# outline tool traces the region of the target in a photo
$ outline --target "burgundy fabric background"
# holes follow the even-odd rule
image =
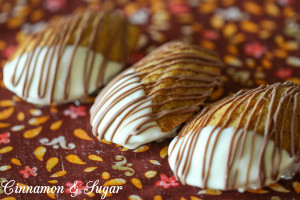
[[[211,200],[216,199],[254,199],[259,200],[300,199],[300,173],[291,181],[280,180],[277,184],[255,191],[240,193],[236,191],[224,192],[184,186],[173,180],[173,175],[168,165],[166,151],[170,140],[159,143],[155,142],[145,145],[137,150],[128,150],[114,144],[109,144],[97,141],[92,135],[89,123],[89,111],[93,98],[89,104],[76,105],[72,104],[47,107],[37,107],[22,101],[4,87],[2,80],[2,68],[10,54],[14,51],[16,44],[24,39],[25,34],[37,30],[52,17],[59,17],[85,8],[100,9],[104,7],[119,8],[123,9],[131,21],[139,26],[143,33],[139,51],[131,57],[132,64],[160,44],[175,39],[183,39],[217,51],[224,63],[224,84],[213,94],[213,101],[244,88],[253,88],[260,84],[280,82],[288,80],[300,83],[300,53],[299,49],[300,35],[300,3],[296,0],[249,0],[245,1],[231,0],[184,0],[137,0],[133,1],[123,0],[108,1],[92,0],[23,0],[1,0],[0,5],[0,178],[32,186],[40,185],[63,186],[67,189],[69,184],[77,180],[83,181],[82,189],[88,181],[100,180],[100,184],[118,184],[123,186],[122,190],[106,199],[193,199]],[[100,199],[100,194],[87,195],[82,193],[73,198],[67,191],[63,194],[17,194],[5,195],[0,187],[0,198],[5,200],[22,199]]]

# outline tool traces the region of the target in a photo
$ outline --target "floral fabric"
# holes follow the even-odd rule
[[[250,199],[263,200],[298,199],[300,194],[300,176],[299,172],[292,180],[281,180],[277,183],[258,190],[249,190],[244,192],[208,190],[179,184],[168,165],[167,151],[170,139],[160,143],[154,142],[134,150],[130,150],[106,141],[99,142],[91,133],[89,122],[89,110],[93,101],[92,96],[89,103],[78,105],[72,104],[47,107],[37,107],[22,101],[4,87],[2,79],[2,69],[8,57],[13,53],[17,44],[25,39],[26,34],[38,31],[50,19],[81,10],[87,7],[98,10],[104,7],[124,10],[130,21],[141,28],[140,50],[133,55],[130,60],[132,64],[140,59],[157,46],[171,40],[180,39],[195,43],[218,52],[224,64],[223,73],[224,84],[214,92],[211,100],[219,99],[243,88],[253,88],[261,84],[288,81],[300,82],[300,3],[296,0],[188,0],[106,0],[102,1],[98,0],[1,0],[0,5],[0,182],[13,179],[21,186],[64,186],[64,193],[22,194],[13,193],[7,196],[0,186],[0,200],[29,199],[100,199],[102,194],[84,192],[89,181],[99,181],[99,186],[107,186],[118,185],[124,187],[117,193],[108,193],[106,199],[150,199],[159,200],[163,199],[198,200],[238,199],[245,200]],[[74,197],[71,196],[74,184],[78,189]]]

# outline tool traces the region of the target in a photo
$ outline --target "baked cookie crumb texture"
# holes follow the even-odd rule
[[[93,128],[93,132],[100,140],[105,139],[132,149],[144,144],[161,138],[170,136],[176,129],[181,124],[190,118],[193,114],[201,109],[205,100],[210,97],[213,90],[220,82],[220,71],[222,65],[218,57],[215,53],[196,46],[177,41],[168,43],[157,49],[109,83],[107,87],[103,89],[96,99],[94,104],[91,109],[91,124]]]
[[[176,177],[184,184],[207,188],[226,190],[230,190],[237,189],[243,191],[249,189],[257,189],[266,186],[275,182],[281,177],[286,178],[291,178],[296,171],[300,168],[300,146],[299,142],[300,136],[300,86],[290,82],[286,82],[269,85],[263,85],[255,89],[246,91],[241,91],[234,95],[211,105],[186,125],[175,139],[171,143],[169,149],[169,163]]]
[[[5,86],[23,99],[33,104],[46,105],[54,103],[63,103],[78,100],[84,100],[87,96],[98,88],[106,84],[128,64],[128,57],[133,52],[136,47],[139,34],[139,30],[135,27],[129,24],[122,14],[117,11],[95,11],[87,10],[84,12],[70,15],[51,22],[42,30],[36,33],[28,35],[27,40],[21,43],[14,54],[10,58],[3,70]]]

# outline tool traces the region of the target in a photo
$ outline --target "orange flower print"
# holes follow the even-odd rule
[[[176,15],[187,13],[190,11],[190,7],[187,4],[183,3],[171,3],[170,7],[169,7],[171,12]]]
[[[292,4],[295,3],[295,0],[278,0],[278,3],[283,6],[287,6]]]
[[[71,193],[75,196],[82,194],[82,190],[88,189],[87,188],[87,187],[83,185],[83,181],[79,180],[76,180],[74,183],[70,182],[66,183],[67,188],[68,187],[65,191],[67,194]]]
[[[244,48],[246,55],[251,56],[255,58],[261,58],[267,50],[267,48],[260,43],[256,41],[256,42],[249,43],[245,45],[245,50]]]
[[[161,174],[160,176],[161,180],[156,182],[155,186],[156,184],[156,186],[160,186],[164,188],[165,189],[167,189],[172,186],[174,187],[179,186],[179,182],[177,182],[175,177],[173,176],[169,178],[168,178],[166,174]]]
[[[17,46],[11,45],[9,45],[5,50],[4,48],[3,54],[4,58],[8,59],[13,53],[15,51],[16,47]]]
[[[285,68],[281,67],[279,70],[275,71],[275,76],[281,79],[282,80],[284,80],[292,76],[293,72],[294,71],[290,68]]]
[[[46,0],[45,3],[45,8],[50,11],[52,12],[56,12],[65,8],[67,3],[67,1],[65,0]]]
[[[70,116],[71,119],[76,119],[80,116],[86,116],[87,112],[86,114],[86,107],[84,106],[79,106],[77,107],[73,105],[70,105],[68,109],[64,110],[64,115],[66,116]]]
[[[1,134],[0,135],[0,146],[2,144],[6,144],[10,142],[9,136],[10,138],[10,133],[6,132]]]
[[[31,176],[35,176],[33,177],[37,176],[36,170],[37,172],[37,167],[30,168],[29,166],[25,166],[25,169],[24,170],[20,170],[19,173],[23,175],[23,178],[29,178]]]
[[[204,30],[202,34],[203,38],[206,39],[211,40],[215,40],[219,39],[219,36],[218,32],[217,32],[213,30],[207,30],[209,29],[205,30]]]

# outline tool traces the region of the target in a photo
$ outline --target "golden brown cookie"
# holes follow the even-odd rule
[[[169,149],[169,163],[177,178],[184,184],[207,188],[227,190],[237,189],[242,190],[260,188],[275,182],[282,176],[289,177],[300,167],[300,123],[300,86],[290,82],[267,85],[263,85],[255,89],[241,91],[231,97],[226,98],[209,106],[193,119],[183,128],[178,137],[171,142]]]
[[[201,48],[195,45],[191,45],[181,42],[171,42],[162,46],[154,51],[139,62],[118,76],[105,88],[101,92],[96,99],[94,104],[91,109],[91,124],[93,127],[93,133],[100,139],[105,139],[124,146],[128,148],[135,148],[145,143],[156,140],[169,135],[181,124],[187,120],[196,112],[200,110],[205,100],[210,97],[213,90],[220,82],[221,63],[216,53]]]
[[[34,104],[47,105],[53,103],[63,103],[86,98],[88,94],[92,93],[98,88],[104,85],[124,68],[131,53],[136,49],[139,36],[139,30],[135,27],[129,24],[123,15],[118,11],[95,11],[87,10],[84,12],[67,16],[55,21],[51,21],[44,29],[38,32],[27,36],[26,40],[20,44],[16,51],[9,59],[4,68],[4,82],[7,88],[14,92],[23,99]]]

